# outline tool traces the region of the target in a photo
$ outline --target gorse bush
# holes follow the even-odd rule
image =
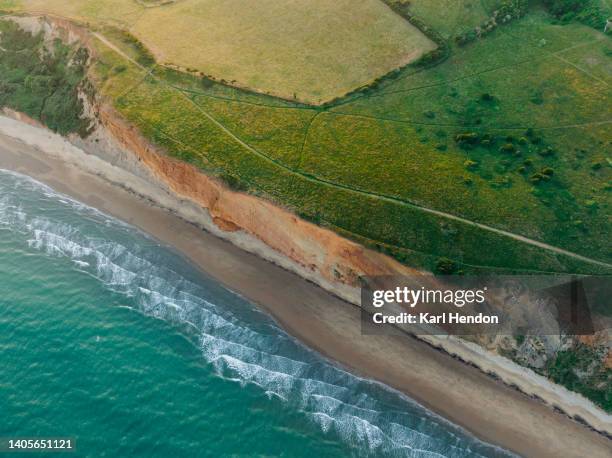
[[[528,0],[503,0],[487,20],[478,26],[459,34],[455,37],[455,41],[458,46],[464,46],[477,39],[481,38],[494,31],[500,25],[507,24],[514,20],[520,18],[526,14],[528,6]]]
[[[570,389],[586,396],[608,412],[612,412],[612,369],[605,366],[604,359],[605,349],[594,348],[577,342],[572,348],[559,352],[554,359],[549,362],[546,369],[547,375],[554,381]]]
[[[83,105],[78,96],[80,86],[84,80],[85,66],[89,56],[85,49],[66,46],[58,40],[49,45],[45,45],[42,35],[33,35],[20,29],[14,22],[0,20],[0,44],[4,50],[0,55],[0,107],[4,106],[22,112],[44,124],[51,129],[61,134],[78,133],[84,137],[88,132],[89,122],[83,118]]]
[[[563,22],[576,21],[602,30],[605,26],[610,12],[605,10],[597,3],[593,0],[544,0],[544,4],[550,13],[555,17]]]

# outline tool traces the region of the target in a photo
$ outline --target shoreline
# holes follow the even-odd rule
[[[101,170],[93,175],[63,158],[43,152],[0,134],[0,167],[26,174],[78,200],[108,213],[137,227],[180,252],[208,275],[259,305],[269,313],[291,334],[312,348],[361,375],[380,381],[406,394],[434,412],[471,432],[479,438],[527,456],[608,456],[612,448],[612,441],[502,383],[476,368],[462,362],[427,343],[410,336],[361,336],[359,309],[334,296],[297,275],[225,241],[157,205],[172,208],[163,189],[154,190],[158,199],[140,196],[127,183],[122,187],[108,181],[122,182],[121,172],[128,173],[94,156],[81,152],[91,170],[104,166],[118,174],[114,180]]]

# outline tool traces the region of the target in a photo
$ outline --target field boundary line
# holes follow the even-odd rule
[[[311,182],[328,186],[334,188],[352,192],[360,195],[391,203],[397,204],[455,221],[474,227],[505,236],[509,238],[584,262],[612,269],[612,264],[594,259],[517,234],[442,211],[433,209],[413,202],[390,196],[371,192],[338,183],[294,170],[248,144],[237,136],[233,132],[191,99],[183,92],[161,80],[161,82],[179,93],[192,104],[209,120],[231,138],[246,149],[262,159],[279,167],[289,173]],[[132,59],[105,38],[96,33],[104,44],[109,44],[112,49],[129,60],[136,65],[144,69],[144,67]],[[154,76],[158,81],[160,79]]]
[[[265,104],[245,100],[233,99],[228,97],[218,96],[195,90],[181,87],[173,84],[167,83],[175,89],[192,94],[197,97],[211,98],[212,99],[244,104],[274,109],[287,109],[296,110],[319,111],[319,108],[312,106],[285,106]],[[231,88],[234,90],[240,90],[231,86],[225,86]]]
[[[387,122],[392,122],[411,125],[417,125],[437,127],[444,127],[472,129],[509,130],[525,130],[530,128],[536,130],[552,130],[573,128],[577,128],[594,125],[603,125],[612,123],[612,119],[608,120],[592,121],[584,123],[578,123],[565,125],[551,126],[516,126],[512,127],[508,126],[494,127],[489,127],[481,125],[477,125],[473,126],[469,125],[445,123],[431,123],[393,118],[382,117],[371,115],[362,114],[338,111],[327,111],[326,113],[331,115],[338,116],[357,117]]]

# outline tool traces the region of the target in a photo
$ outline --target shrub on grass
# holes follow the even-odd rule
[[[201,79],[201,85],[204,89],[208,89],[214,86],[214,81],[210,78],[206,76],[203,76]]]
[[[547,157],[554,155],[555,151],[552,147],[547,147],[538,151],[538,153],[540,156]]]
[[[551,175],[542,172],[537,172],[531,175],[530,180],[533,184],[538,184],[542,182],[546,182],[551,180]]]
[[[455,37],[455,43],[459,46],[464,46],[480,38],[485,36],[495,30],[499,25],[508,23],[525,15],[528,5],[528,0],[502,0],[497,8],[489,18],[478,26],[463,32]]]
[[[606,12],[595,0],[545,0],[544,3],[549,12],[556,18],[562,22],[577,21],[603,31],[608,19]]]
[[[554,171],[553,168],[549,167],[546,167],[541,170],[541,174],[551,177],[554,175]]]
[[[449,275],[457,272],[459,266],[455,262],[450,259],[444,257],[439,259],[436,263],[435,270],[436,273],[444,275]]]
[[[223,172],[219,177],[230,189],[237,191],[244,191],[248,190],[248,185],[236,175],[227,172]]]
[[[455,139],[456,143],[463,147],[468,146],[473,146],[479,144],[480,138],[478,134],[474,132],[467,132],[465,133],[456,134]]]
[[[464,162],[464,166],[469,170],[473,170],[477,168],[478,167],[478,163],[479,162],[468,159]]]

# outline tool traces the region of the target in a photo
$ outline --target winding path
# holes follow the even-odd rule
[[[351,192],[363,196],[404,206],[484,230],[510,238],[514,240],[587,263],[607,268],[612,268],[612,264],[588,257],[533,239],[511,232],[428,207],[406,200],[387,195],[375,193],[346,185],[341,184],[311,175],[305,174],[287,166],[250,145],[237,136],[229,129],[185,94],[182,90],[178,89],[159,78],[152,76],[163,84],[174,89],[190,102],[203,115],[228,136],[247,150],[264,160],[281,168],[286,172],[313,183]],[[145,72],[151,71],[133,59],[97,31],[92,34],[109,48]],[[612,121],[606,121],[600,123],[608,123]]]

